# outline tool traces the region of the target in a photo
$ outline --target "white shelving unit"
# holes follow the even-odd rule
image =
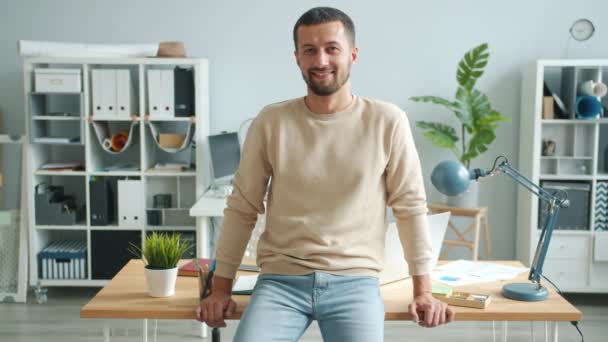
[[[24,92],[29,141],[28,152],[29,255],[30,285],[49,286],[102,286],[113,275],[95,271],[102,268],[102,262],[111,262],[113,255],[128,255],[123,245],[128,241],[140,243],[149,231],[177,231],[185,234],[196,243],[196,255],[204,255],[207,240],[196,226],[195,220],[188,215],[189,209],[203,193],[209,182],[208,167],[205,162],[206,138],[209,134],[209,68],[207,60],[190,58],[33,58],[24,60]],[[195,112],[186,117],[173,116],[156,119],[149,116],[148,70],[172,70],[177,67],[191,69],[193,73],[194,101]],[[118,215],[121,209],[117,208],[116,219],[105,226],[91,225],[91,182],[94,178],[108,181],[111,185],[115,202],[120,205],[116,187],[118,180],[142,180],[143,191],[130,196],[141,203],[143,223],[135,225],[121,224]],[[102,117],[93,114],[93,70],[128,70],[130,77],[131,117]],[[65,239],[86,242],[86,276],[82,279],[41,279],[38,253],[51,242]],[[43,182],[49,185],[63,186],[65,194],[74,196],[76,207],[84,207],[84,216],[74,224],[41,224],[36,217],[35,186]],[[39,68],[78,69],[81,77],[81,92],[36,92],[34,70]],[[152,121],[164,133],[181,133],[189,124],[194,126],[191,144],[183,150],[171,154],[158,147],[149,127]],[[130,137],[133,141],[123,152],[114,154],[106,151],[97,138],[94,124],[105,125],[111,134],[135,126]],[[44,164],[74,162],[80,162],[83,169],[58,171],[40,169]],[[191,167],[182,171],[158,172],[151,170],[158,163],[189,163]],[[171,194],[171,206],[161,209],[154,207],[153,198],[159,194]],[[39,143],[41,137],[74,138],[68,142],[50,141]],[[100,248],[101,241],[108,242]]]
[[[576,90],[579,84],[590,79],[599,82],[608,82],[608,60],[538,60],[526,69],[523,76],[520,130],[519,170],[536,183],[550,182],[577,186],[588,189],[587,206],[583,205],[585,191],[570,190],[571,208],[577,213],[563,213],[571,218],[581,217],[580,225],[564,226],[554,231],[544,266],[544,274],[565,292],[608,293],[608,232],[605,218],[606,200],[597,190],[607,185],[608,177],[608,118],[608,98],[601,99],[603,108],[600,119],[575,119],[574,108],[578,94]],[[539,199],[521,186],[518,191],[517,239],[517,256],[524,263],[530,264],[534,256],[540,231],[539,212]],[[545,85],[562,99],[567,109],[564,118],[543,119],[543,98]],[[555,151],[550,155],[543,151],[543,140],[555,142]]]

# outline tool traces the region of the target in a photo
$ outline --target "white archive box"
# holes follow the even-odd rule
[[[81,92],[82,87],[81,82],[81,69],[69,69],[42,68],[34,68],[35,92]]]
[[[133,86],[129,70],[125,70],[119,69],[115,70],[109,69],[92,69],[92,97],[93,115],[99,118],[106,118],[110,119],[117,118],[128,118],[132,113],[134,107]]]
[[[144,211],[143,190],[143,185],[141,180],[118,180],[117,186],[118,190],[118,202],[119,228],[144,228]]]
[[[147,70],[148,82],[148,108],[150,117],[155,118],[171,118],[175,116],[174,105],[174,70]]]

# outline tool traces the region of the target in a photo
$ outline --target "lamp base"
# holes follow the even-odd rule
[[[522,301],[542,301],[546,299],[548,295],[548,291],[546,288],[533,283],[510,283],[503,286],[502,294],[507,298]]]

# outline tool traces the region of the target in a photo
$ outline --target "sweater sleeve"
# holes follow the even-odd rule
[[[233,192],[227,199],[227,206],[224,212],[224,219],[216,249],[216,269],[215,274],[222,277],[233,279],[239,266],[257,220],[257,215],[265,213],[264,198],[267,185],[272,172],[267,156],[265,136],[261,115],[257,115],[250,126],[244,145],[239,166],[233,180]]]
[[[387,205],[392,208],[397,224],[400,239],[404,250],[404,254],[409,267],[410,275],[422,275],[430,272],[432,256],[432,248],[428,225],[426,196],[419,157],[414,142],[406,113],[401,112],[397,121],[393,128],[386,171]]]

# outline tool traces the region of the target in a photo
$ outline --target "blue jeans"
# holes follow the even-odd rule
[[[324,342],[374,342],[383,341],[384,317],[384,306],[380,291],[378,279],[374,277],[358,276],[341,276],[318,272],[300,276],[263,274],[259,277],[250,302],[239,323],[234,340],[238,342],[261,341],[298,341],[313,320],[317,320]]]

